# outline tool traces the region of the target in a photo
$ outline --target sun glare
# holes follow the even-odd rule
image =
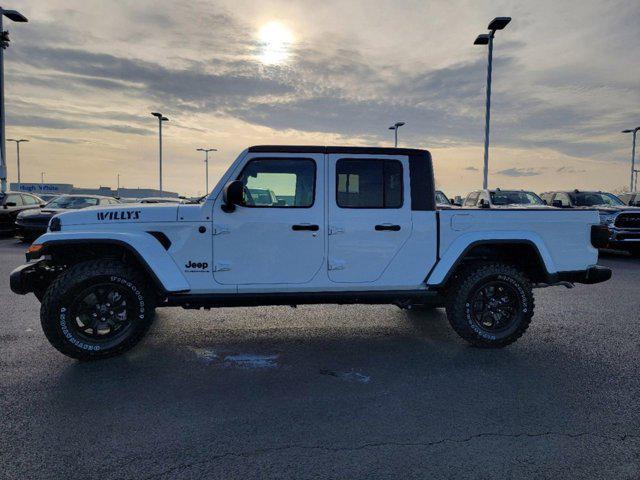
[[[289,59],[291,52],[290,52],[293,41],[293,36],[290,30],[281,23],[274,21],[266,24],[261,27],[258,33],[258,37],[260,45],[259,57],[261,62],[266,65],[279,65],[284,63]]]

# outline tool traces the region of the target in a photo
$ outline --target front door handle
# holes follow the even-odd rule
[[[296,224],[291,227],[293,231],[316,231],[320,230],[318,225],[310,224]]]
[[[401,226],[399,225],[385,224],[380,224],[375,226],[375,230],[378,231],[399,231],[401,230]]]

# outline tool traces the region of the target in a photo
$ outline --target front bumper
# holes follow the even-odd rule
[[[577,271],[559,272],[555,275],[558,282],[564,282],[588,284],[594,284],[604,282],[608,280],[612,277],[612,270],[609,268],[601,266],[592,266],[585,270]]]
[[[43,225],[33,224],[21,223],[17,221],[15,225],[15,230],[17,235],[21,237],[30,238],[38,237],[43,234],[47,231],[48,224]]]
[[[625,249],[629,248],[640,247],[640,230],[636,229],[627,229],[611,228],[610,226],[610,234],[607,247],[617,249]]]
[[[13,292],[17,294],[24,295],[34,291],[37,284],[41,282],[43,273],[40,267],[44,259],[37,261],[28,263],[20,266],[13,270],[10,275],[10,287]]]

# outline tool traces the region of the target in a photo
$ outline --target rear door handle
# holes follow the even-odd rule
[[[291,227],[293,231],[316,231],[320,230],[318,225],[310,224],[296,224]]]
[[[401,230],[401,226],[399,225],[385,224],[380,224],[375,226],[375,230],[378,231],[399,231]]]

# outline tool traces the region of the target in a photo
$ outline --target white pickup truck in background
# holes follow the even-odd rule
[[[123,205],[93,208],[58,215],[51,220],[48,232],[36,240],[27,253],[28,262],[11,273],[11,289],[18,294],[34,293],[41,301],[41,323],[47,337],[58,350],[72,357],[86,359],[107,357],[125,351],[137,343],[151,325],[156,307],[173,306],[192,308],[329,303],[394,304],[405,309],[419,306],[446,307],[451,326],[466,340],[479,347],[504,347],[519,338],[528,327],[534,312],[533,286],[601,282],[610,278],[611,270],[596,265],[602,236],[598,212],[589,210],[535,209],[436,209],[431,155],[425,150],[386,148],[284,146],[256,146],[243,151],[202,204]]]

